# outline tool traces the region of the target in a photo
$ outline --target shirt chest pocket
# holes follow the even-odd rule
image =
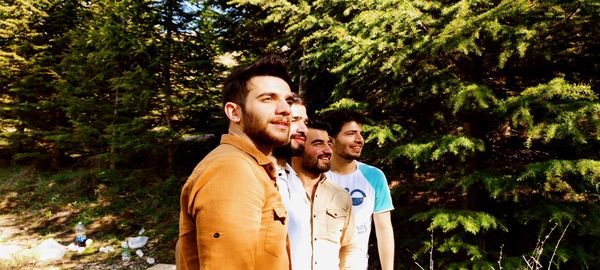
[[[336,243],[340,243],[343,230],[347,219],[348,213],[346,209],[334,208],[328,208],[326,211],[327,238],[329,240]]]
[[[286,240],[287,232],[286,225],[287,213],[285,207],[282,206],[278,207],[277,206],[272,209],[263,212],[267,219],[267,228],[264,241],[264,247],[265,251],[278,258],[286,249]]]

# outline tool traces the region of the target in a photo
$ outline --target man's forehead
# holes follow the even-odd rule
[[[342,126],[342,130],[347,130],[345,131],[352,130],[362,130],[362,124],[358,123],[355,121],[351,121],[344,123]]]
[[[259,92],[277,92],[277,94],[284,95],[286,99],[288,98],[292,98],[292,93],[290,87],[285,80],[278,77],[266,75],[259,76],[255,76],[249,79],[246,83],[249,92],[259,90]],[[257,92],[256,94],[261,94]]]
[[[293,117],[302,117],[307,118],[306,106],[299,104],[292,104],[291,109],[292,118]]]
[[[307,137],[310,137],[312,140],[317,139],[321,139],[327,141],[329,138],[328,132],[325,130],[313,128],[309,128],[308,130]]]

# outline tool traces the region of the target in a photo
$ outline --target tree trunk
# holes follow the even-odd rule
[[[110,155],[110,161],[109,168],[113,170],[116,169],[116,157],[117,153],[116,149],[117,145],[117,131],[116,126],[118,119],[118,95],[119,93],[117,88],[115,91],[115,101],[113,113],[113,117],[112,132],[111,136]]]
[[[167,98],[166,101],[166,111],[165,115],[166,119],[167,127],[169,131],[169,137],[167,140],[167,170],[168,174],[173,174],[175,169],[175,157],[173,141],[174,134],[171,122],[172,116],[171,100],[172,96],[171,74],[172,48],[173,41],[172,37],[174,29],[173,20],[173,15],[176,4],[174,0],[167,0],[167,16],[164,23],[166,31],[165,41],[166,43],[166,60],[163,66],[163,84],[165,93]]]

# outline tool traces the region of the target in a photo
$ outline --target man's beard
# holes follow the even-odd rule
[[[291,157],[291,145],[289,142],[287,145],[274,147],[272,152],[273,156],[277,158],[278,159],[286,159],[290,157]]]
[[[359,159],[361,154],[359,153],[360,154],[350,153],[342,152],[337,155],[346,160],[355,160]]]
[[[280,146],[285,144],[289,142],[289,127],[287,133],[278,133],[270,131],[268,128],[269,123],[265,123],[258,119],[255,114],[248,112],[243,111],[242,113],[244,121],[244,133],[254,141],[260,144],[265,145]]]
[[[291,157],[295,157],[302,156],[304,152],[304,145],[300,144],[295,147],[293,145],[291,140],[289,143],[283,146],[274,147],[273,150],[273,154],[276,158],[283,159],[287,159]]]
[[[319,164],[319,157],[324,156],[322,155],[314,159],[309,159],[308,157],[304,156],[302,160],[302,167],[307,171],[314,174],[318,174],[326,172],[330,170],[330,163],[324,164]]]
[[[363,149],[361,147],[361,151],[359,153],[355,153],[350,150],[349,147],[343,147],[340,149],[337,148],[335,149],[336,155],[345,160],[350,160],[348,161],[354,160],[358,160],[360,157]]]

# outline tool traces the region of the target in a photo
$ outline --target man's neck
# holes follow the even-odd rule
[[[285,158],[279,158],[274,156],[272,152],[268,157],[273,163],[277,169],[285,169],[286,167],[286,163],[287,163]]]
[[[330,170],[336,174],[345,175],[352,173],[357,170],[357,165],[354,159],[346,159],[334,154],[332,157]]]
[[[313,200],[319,180],[322,178],[322,173],[317,174],[307,171],[302,168],[300,159],[292,158],[292,167],[296,173],[298,177],[302,183],[307,195]]]
[[[253,140],[244,132],[243,131],[241,127],[237,125],[230,125],[228,132],[229,134],[242,137],[244,138],[253,145],[262,153],[267,157],[271,156],[272,150],[273,145],[264,145],[257,142]]]

